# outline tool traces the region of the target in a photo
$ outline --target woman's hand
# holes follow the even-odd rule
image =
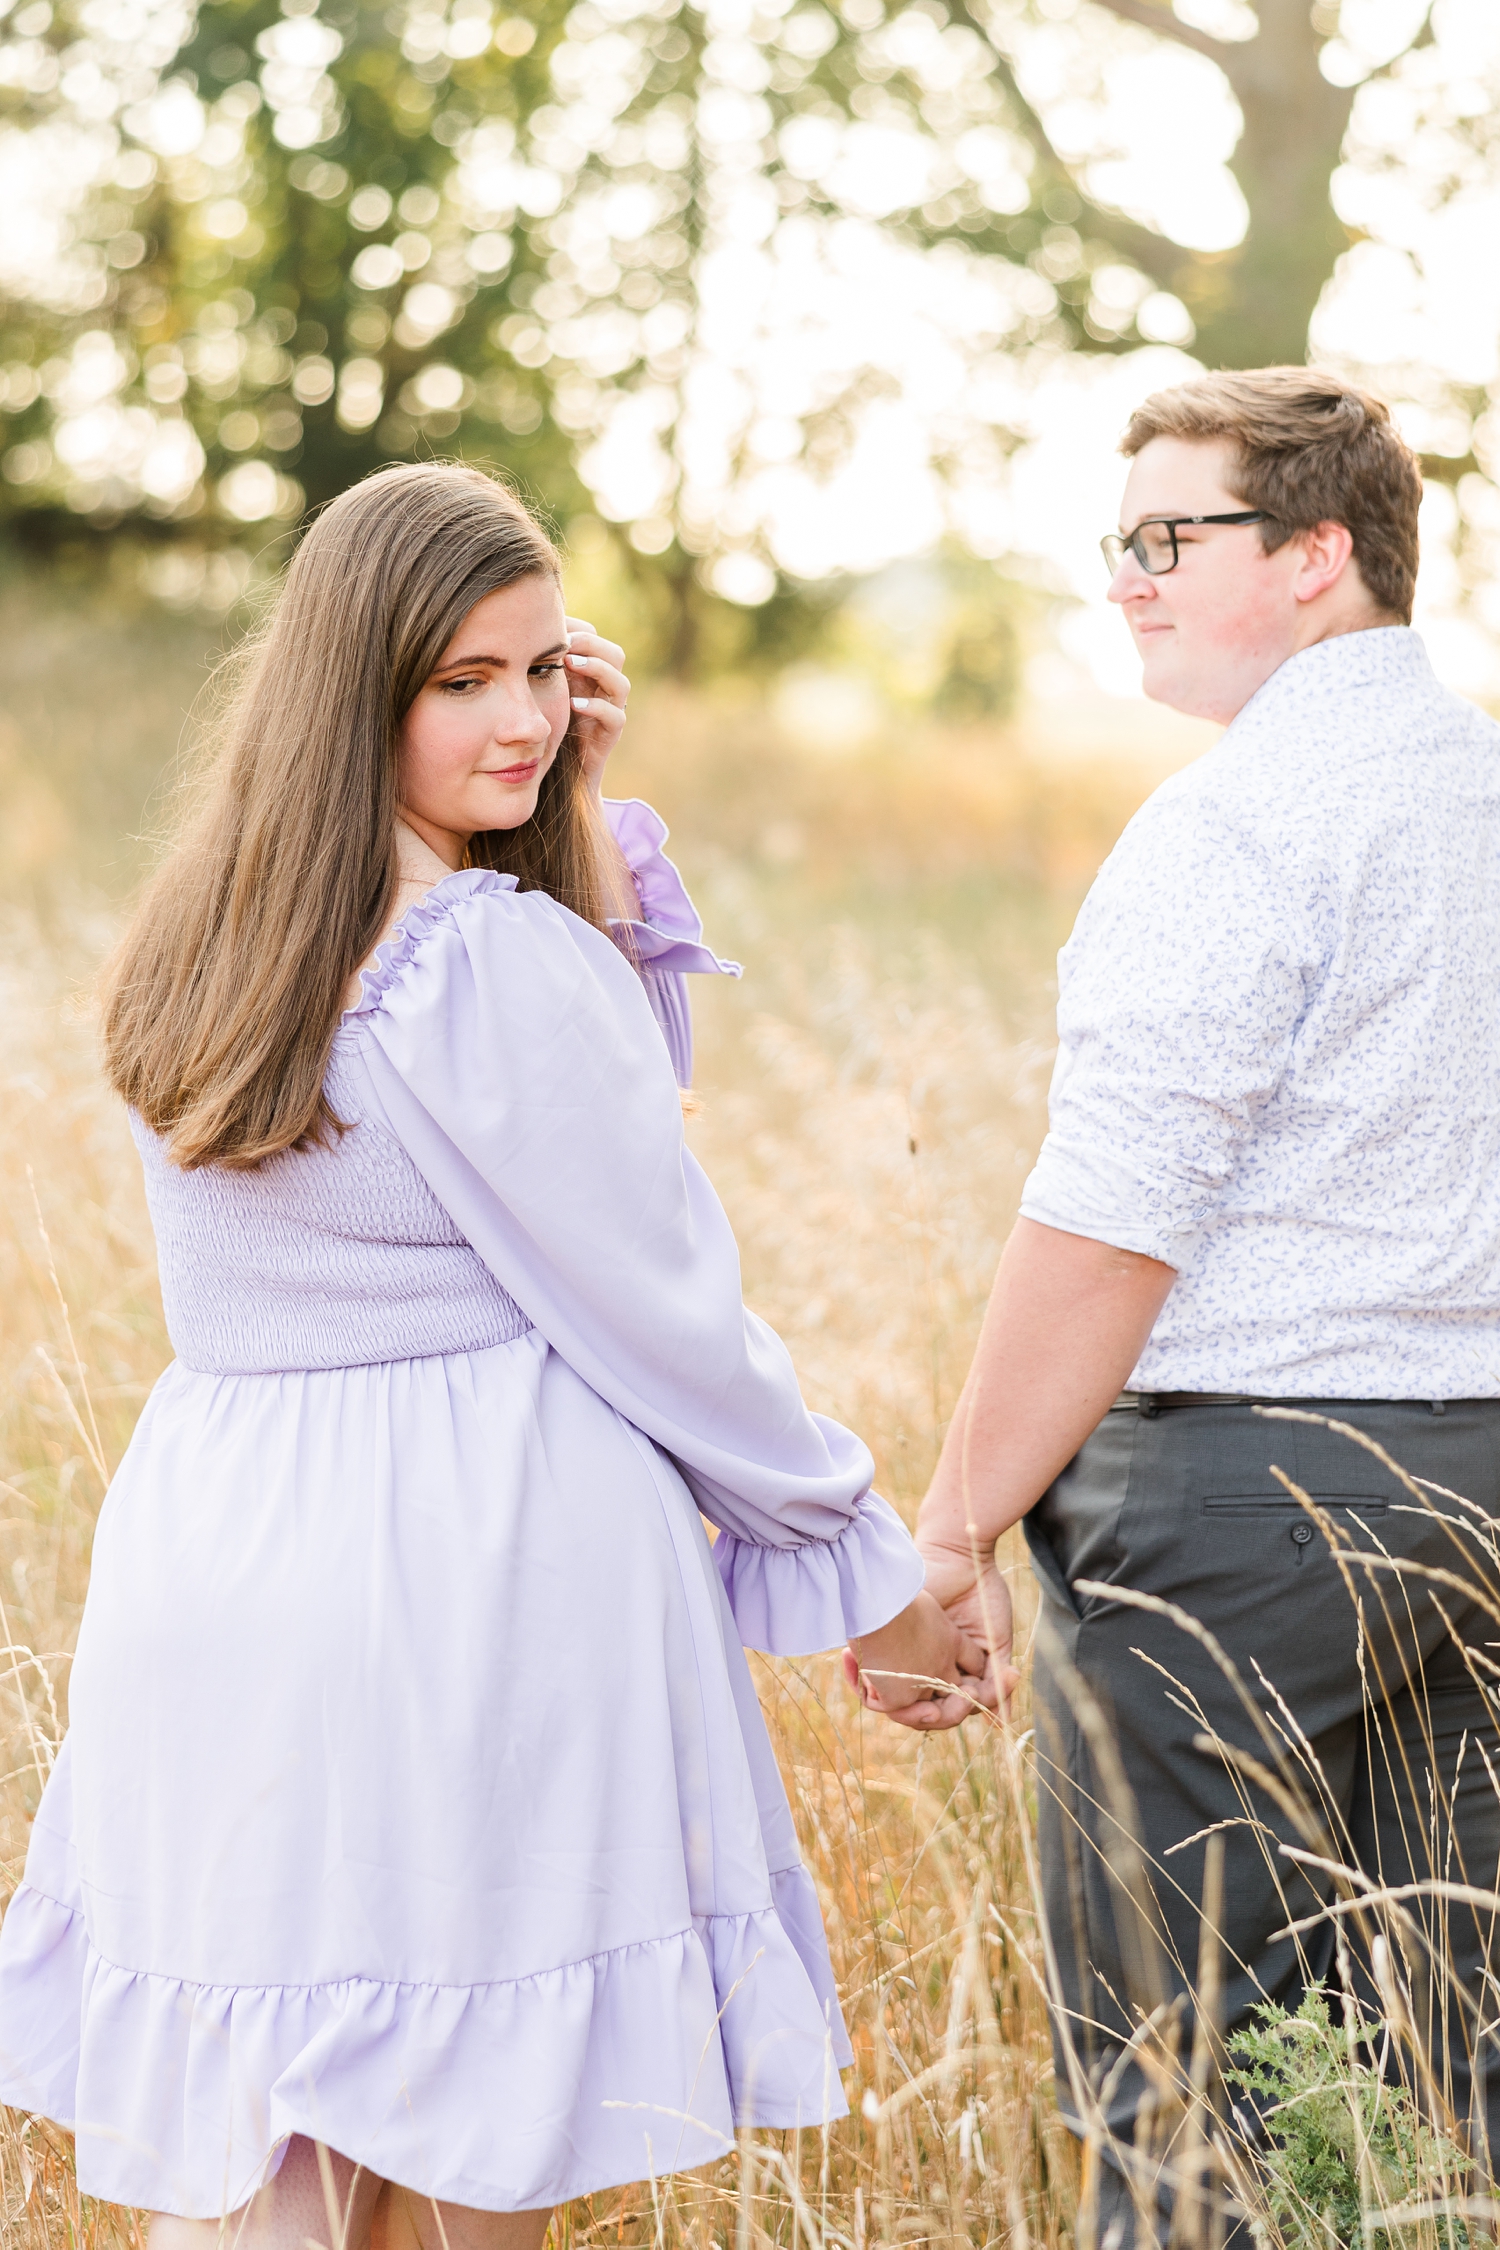
[[[844,1658],[846,1679],[857,1689],[865,1706],[901,1723],[924,1731],[952,1727],[978,1707],[994,1709],[997,1695],[986,1673],[986,1649],[957,1627],[932,1595],[924,1590],[890,1623],[853,1641]]]
[[[585,780],[596,796],[600,794],[605,767],[623,732],[630,682],[623,672],[624,653],[621,647],[600,637],[589,623],[568,618],[569,647],[564,661],[570,681],[574,736],[580,746]]]

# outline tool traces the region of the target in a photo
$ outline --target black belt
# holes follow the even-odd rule
[[[1161,1393],[1122,1391],[1108,1411],[1133,1411],[1149,1419],[1161,1413],[1199,1407],[1279,1407],[1305,1411],[1392,1405],[1425,1406],[1432,1415],[1445,1415],[1449,1405],[1500,1405],[1498,1398],[1465,1401],[1383,1400],[1347,1400],[1274,1398],[1261,1395],[1182,1392]]]

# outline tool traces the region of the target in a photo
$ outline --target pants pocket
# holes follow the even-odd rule
[[[1273,1520],[1296,1513],[1305,1516],[1300,1503],[1289,1494],[1243,1493],[1203,1495],[1201,1506],[1203,1513],[1210,1517],[1228,1515],[1239,1517],[1265,1516]],[[1309,1492],[1308,1497],[1319,1509],[1335,1513],[1341,1510],[1367,1517],[1382,1517],[1387,1511],[1387,1501],[1378,1495],[1324,1494]]]

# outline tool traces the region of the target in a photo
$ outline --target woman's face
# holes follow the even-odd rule
[[[569,639],[561,591],[554,579],[537,575],[488,595],[469,613],[414,701],[403,724],[398,754],[398,796],[403,819],[454,869],[461,865],[469,839],[478,831],[518,828],[534,814],[542,779],[556,756],[571,715],[570,688],[563,661]]]

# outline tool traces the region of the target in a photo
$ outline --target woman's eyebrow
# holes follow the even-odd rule
[[[445,662],[435,667],[433,677],[452,671],[481,666],[504,669],[510,661],[509,657],[491,653],[473,652]],[[529,661],[534,664],[567,652],[568,642],[565,638]]]

